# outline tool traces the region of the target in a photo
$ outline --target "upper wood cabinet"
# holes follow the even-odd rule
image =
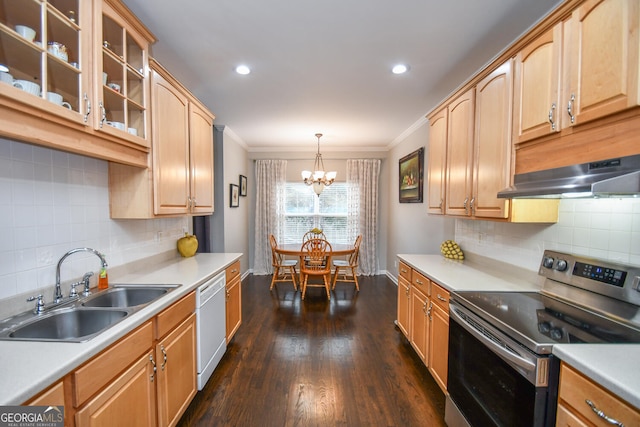
[[[149,90],[148,53],[151,39],[145,33],[145,29],[133,21],[120,2],[107,0],[96,3],[99,10],[95,17],[94,57],[94,66],[95,111],[92,116],[94,125],[98,130],[121,138],[125,138],[131,142],[146,147],[150,147],[149,122]]]
[[[515,85],[513,104],[514,143],[522,142],[560,131],[560,80],[562,25],[558,24],[525,47],[515,57],[514,77]]]
[[[637,29],[640,21],[640,7],[636,0],[588,0],[577,6],[568,17],[527,45],[516,55],[515,66],[514,127],[514,141],[520,143],[551,134],[637,106],[639,102],[638,74],[639,36]]]
[[[204,215],[213,213],[213,124],[214,116],[203,106],[158,63],[151,59],[152,149],[151,161],[147,171],[119,164],[109,164],[110,185],[111,218],[149,218],[168,215]]]
[[[147,162],[149,142],[146,129],[147,117],[148,81],[145,77],[148,46],[156,39],[121,2],[114,0],[26,0],[18,2],[3,1],[0,17],[0,63],[7,66],[11,76],[4,76],[6,80],[15,79],[12,85],[9,81],[0,84],[0,135],[53,148],[107,160],[144,167]],[[109,96],[101,93],[104,87],[102,74],[103,54],[111,57],[110,69],[113,81],[119,85],[120,91],[108,89]],[[26,38],[15,29],[19,25],[27,26],[36,32],[34,38]],[[113,40],[112,53],[106,54],[103,45],[106,38]],[[116,127],[103,128],[106,120],[124,123]],[[120,62],[120,77],[116,71],[115,62]]]
[[[470,196],[469,209],[470,214],[477,217],[498,218],[507,218],[509,214],[509,199],[497,199],[497,192],[507,187],[510,183],[512,171],[511,119],[512,103],[512,84],[511,61],[507,61],[487,76],[476,85],[476,96],[474,148],[473,160],[473,190]]]
[[[475,100],[475,89],[471,89],[454,100],[448,106],[447,147],[447,155],[445,213],[449,215],[461,215],[466,216],[470,214],[470,204],[472,188],[473,145]]]
[[[565,46],[568,58],[569,77],[564,92],[564,125],[571,126],[580,124],[621,111],[639,104],[639,75],[640,35],[638,29],[640,22],[640,3],[636,0],[588,0],[575,9],[567,23]]]
[[[428,177],[427,191],[428,209],[428,213],[437,214],[444,214],[446,191],[445,193],[446,171],[447,135],[448,113],[448,108],[443,108],[433,115],[429,117],[429,144],[428,165],[427,169]]]

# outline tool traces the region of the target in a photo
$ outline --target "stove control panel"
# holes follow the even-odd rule
[[[602,260],[593,259],[582,256],[546,250],[541,261],[538,274],[551,280],[601,294],[640,306],[640,267],[624,265]]]

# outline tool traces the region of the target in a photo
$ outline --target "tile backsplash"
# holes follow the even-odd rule
[[[190,226],[189,217],[146,220],[111,220],[109,216],[108,162],[0,138],[0,300],[27,292],[36,293],[37,289],[51,287],[55,282],[56,263],[68,250],[78,247],[91,247],[105,254],[109,267],[115,267],[175,249],[176,241]],[[100,265],[98,258],[88,253],[75,253],[63,262],[61,273],[63,283],[81,278],[84,272],[98,270]]]
[[[465,252],[470,252],[502,261],[531,270],[537,271],[544,249],[550,249],[628,264],[640,265],[640,198],[603,198],[601,199],[564,199],[560,200],[559,219],[558,223],[545,225],[535,224],[513,224],[488,221],[456,220],[455,238]]]

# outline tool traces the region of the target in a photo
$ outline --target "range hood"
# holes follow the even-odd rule
[[[590,197],[601,197],[640,196],[640,155],[629,156],[552,169],[515,175],[513,185],[499,192],[497,198],[535,198]]]

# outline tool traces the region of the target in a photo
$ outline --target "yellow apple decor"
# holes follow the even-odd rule
[[[464,254],[459,245],[455,241],[451,240],[445,240],[441,245],[440,249],[445,258],[453,259],[458,260],[464,260]]]
[[[177,241],[177,248],[182,257],[192,257],[196,252],[198,248],[198,242],[197,238],[193,235],[189,235],[188,233],[185,233],[185,236],[181,238]]]

